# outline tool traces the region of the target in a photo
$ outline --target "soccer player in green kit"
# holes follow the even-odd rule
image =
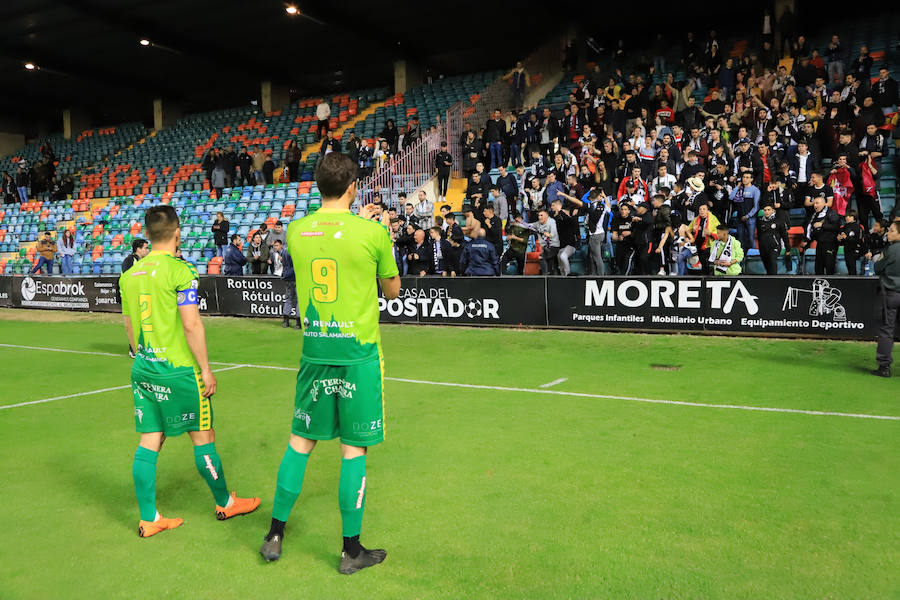
[[[233,492],[229,494],[221,461],[216,451],[211,398],[218,386],[209,366],[204,329],[200,318],[198,294],[198,274],[192,265],[175,256],[180,238],[179,217],[172,206],[163,205],[150,208],[145,214],[145,226],[154,250],[121,275],[119,283],[125,326],[131,347],[137,350],[131,374],[136,428],[141,437],[134,459],[133,474],[140,513],[139,536],[146,537],[181,526],[183,519],[162,517],[156,510],[155,486],[157,458],[166,437],[188,432],[194,447],[195,465],[214,495],[216,518],[220,520],[251,512],[259,506],[260,498],[239,498]]]
[[[343,544],[339,572],[347,575],[385,560],[385,550],[363,548],[359,540],[366,494],[366,450],[384,439],[383,386],[383,359],[379,333],[378,280],[387,299],[399,296],[400,280],[387,227],[375,220],[371,205],[364,206],[357,217],[349,209],[356,196],[357,165],[345,154],[329,153],[319,162],[315,177],[323,199],[320,210],[290,224],[286,239],[294,263],[299,313],[303,323],[303,350],[297,380],[291,437],[278,471],[271,527],[260,550],[266,561],[277,560],[281,554],[285,524],[300,493],[307,461],[318,440],[340,438],[342,459],[339,483],[339,504],[342,520]]]

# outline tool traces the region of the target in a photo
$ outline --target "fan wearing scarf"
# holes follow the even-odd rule
[[[730,235],[729,227],[724,224],[718,224],[717,229],[718,238],[713,244],[708,261],[714,266],[714,274],[717,276],[735,276],[741,274],[741,262],[744,257],[744,253],[740,243],[736,238]]]
[[[803,251],[810,246],[811,242],[816,241],[815,266],[815,275],[835,275],[838,242],[837,237],[841,224],[841,219],[837,212],[827,206],[825,197],[817,196],[813,201],[813,212],[806,225],[805,232],[806,238],[802,244]]]

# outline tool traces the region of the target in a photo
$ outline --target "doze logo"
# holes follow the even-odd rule
[[[368,422],[353,422],[353,431],[358,433],[365,432],[373,432],[378,430],[382,428],[383,424],[383,419],[379,419]]]
[[[669,280],[628,280],[620,282],[614,280],[586,281],[584,302],[586,306],[615,307],[619,305],[630,308],[636,308],[648,305],[653,308],[701,309],[701,293],[704,287],[710,292],[710,308],[727,314],[731,313],[736,303],[740,302],[749,315],[756,315],[759,311],[756,297],[751,294],[740,280],[724,280],[680,280],[676,282]]]

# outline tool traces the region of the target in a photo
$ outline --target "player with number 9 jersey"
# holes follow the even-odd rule
[[[303,345],[300,374],[297,387],[297,402],[293,433],[311,439],[332,439],[339,436],[342,442],[358,446],[373,445],[383,440],[383,412],[381,384],[381,342],[380,338],[377,279],[388,279],[399,274],[393,257],[392,242],[384,226],[343,209],[323,207],[314,213],[291,223],[287,232],[288,248],[294,260],[299,313],[303,324]],[[335,399],[338,410],[325,401],[326,397]],[[354,402],[337,402],[352,397]],[[370,425],[363,430],[362,423]]]
[[[376,215],[371,206],[363,206],[358,216],[349,211],[357,192],[358,165],[346,155],[332,152],[321,159],[316,167],[316,181],[323,198],[320,210],[290,223],[286,237],[295,272],[299,313],[303,326],[302,356],[296,382],[292,432],[278,472],[271,525],[259,553],[268,561],[280,559],[286,522],[300,493],[308,459],[318,440],[340,438],[342,459],[339,483],[339,506],[341,511],[343,547],[339,572],[348,575],[383,562],[386,550],[364,548],[359,540],[367,490],[366,465],[367,449],[384,440],[383,385],[383,364],[379,326],[379,281],[386,299],[397,298],[401,284],[390,237],[384,225],[369,218]]]

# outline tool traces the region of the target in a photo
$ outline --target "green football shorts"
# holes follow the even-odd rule
[[[187,367],[170,376],[164,377],[132,371],[132,389],[134,400],[135,423],[137,432],[141,433],[154,432],[163,432],[167,437],[176,436],[187,431],[199,431],[212,429],[213,413],[210,399],[202,396],[205,389],[200,373]]]
[[[301,361],[297,379],[292,432],[301,437],[317,440],[328,440],[339,437],[342,443],[353,446],[372,446],[384,440],[383,390],[383,362],[379,359],[358,364],[342,366],[321,365]]]

